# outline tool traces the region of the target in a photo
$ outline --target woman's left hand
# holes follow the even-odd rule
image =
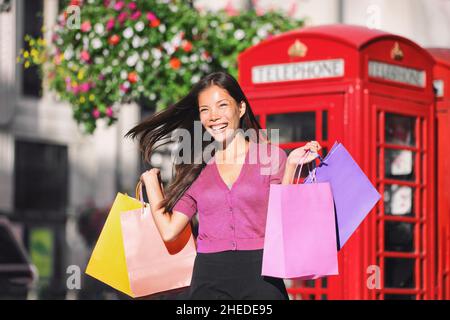
[[[311,141],[309,142],[303,146],[296,149],[292,150],[288,157],[288,163],[294,165],[298,164],[297,163],[301,164],[301,161],[304,160],[303,163],[309,163],[314,160],[317,156],[318,151],[322,148],[318,142],[316,141]],[[309,150],[310,152],[306,158],[304,158],[305,155]]]

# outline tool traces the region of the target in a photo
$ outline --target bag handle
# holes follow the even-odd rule
[[[140,201],[142,205],[141,210],[141,215],[144,216],[145,214],[145,208],[149,205],[143,201],[143,185],[141,180],[140,179],[136,186],[135,193],[135,198]]]
[[[293,176],[291,183],[292,184],[294,184],[296,174],[295,176],[295,174],[299,165],[299,164],[301,161],[301,164],[299,172],[297,177],[297,181],[299,179],[301,174],[304,163],[304,161],[311,152],[309,149],[298,164],[297,162],[297,164],[294,171]],[[313,175],[313,182],[316,181],[315,170],[312,171],[311,172],[309,163],[307,163],[308,169]],[[320,155],[318,154],[316,155],[318,155],[320,159],[322,159]]]
[[[141,202],[143,202],[143,193],[142,182],[140,179],[136,186],[135,193],[135,198]]]

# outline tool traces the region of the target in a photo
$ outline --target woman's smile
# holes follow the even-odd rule
[[[219,124],[211,125],[210,127],[212,130],[214,134],[219,134],[224,132],[228,125],[228,123],[223,123]]]

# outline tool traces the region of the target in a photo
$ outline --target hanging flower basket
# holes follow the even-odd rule
[[[50,35],[51,42],[26,36],[27,48],[22,50],[18,59],[26,68],[33,64],[40,67],[41,73],[59,100],[69,102],[73,109],[73,117],[86,133],[94,133],[98,119],[105,119],[110,126],[117,120],[121,103],[141,102],[161,110],[182,97],[205,74],[219,70],[226,70],[237,77],[237,56],[240,52],[266,38],[302,26],[302,21],[292,19],[281,13],[272,11],[264,14],[253,10],[230,15],[230,10],[215,12],[199,12],[186,1],[178,0],[114,1],[104,0],[74,0],[66,2]],[[80,9],[73,11],[67,10],[71,6]],[[80,23],[74,26],[77,17]],[[78,12],[80,17],[72,16]]]

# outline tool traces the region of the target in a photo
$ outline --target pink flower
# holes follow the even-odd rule
[[[74,85],[72,88],[72,91],[75,95],[78,94],[79,90],[79,86],[78,85]]]
[[[137,11],[133,13],[130,18],[131,20],[135,20],[139,19],[140,15],[141,17],[141,12],[139,11]]]
[[[85,82],[87,83],[83,83],[79,86],[80,92],[85,93],[89,91],[90,87],[89,83]]]
[[[86,21],[82,23],[80,29],[83,32],[89,32],[91,29],[91,25],[90,21]]]
[[[261,16],[264,15],[264,9],[260,8],[256,8],[256,12],[257,16]]]
[[[61,56],[59,55],[57,55],[54,57],[54,61],[55,65],[60,65],[62,60],[61,61]]]
[[[135,2],[132,2],[128,4],[128,8],[131,10],[136,10],[137,7]]]
[[[65,25],[65,21],[66,19],[64,15],[65,14],[60,14],[62,15],[58,16],[58,25],[62,27]]]
[[[236,10],[236,9],[233,5],[231,1],[228,1],[228,2],[225,8],[226,13],[230,16],[235,16],[239,14],[238,10]]]
[[[99,80],[102,81],[106,78],[105,77],[103,74],[100,74],[98,77]]]
[[[70,81],[70,79],[68,83],[66,80],[66,91],[71,91],[72,89]]]
[[[120,13],[117,19],[118,20],[120,24],[124,24],[123,23],[126,19],[128,16],[128,12],[124,12]]]
[[[90,56],[88,52],[85,50],[83,50],[80,55],[80,57],[83,61],[88,62],[90,60]]]
[[[147,19],[150,21],[152,21],[156,19],[156,15],[152,12],[148,12],[147,15]]]
[[[128,88],[122,84],[120,84],[119,89],[124,93],[126,93],[128,90]]]
[[[108,20],[106,24],[106,29],[109,31],[114,28],[115,22],[114,18],[112,18]]]
[[[109,7],[110,3],[110,0],[104,0],[103,3],[105,7]]]
[[[100,117],[100,112],[96,107],[92,112],[93,117],[96,119]]]
[[[117,2],[114,6],[114,8],[116,11],[120,11],[122,10],[124,6],[124,2],[122,1]]]
[[[113,111],[111,106],[108,106],[106,109],[106,114],[108,117],[112,117],[113,115]]]

